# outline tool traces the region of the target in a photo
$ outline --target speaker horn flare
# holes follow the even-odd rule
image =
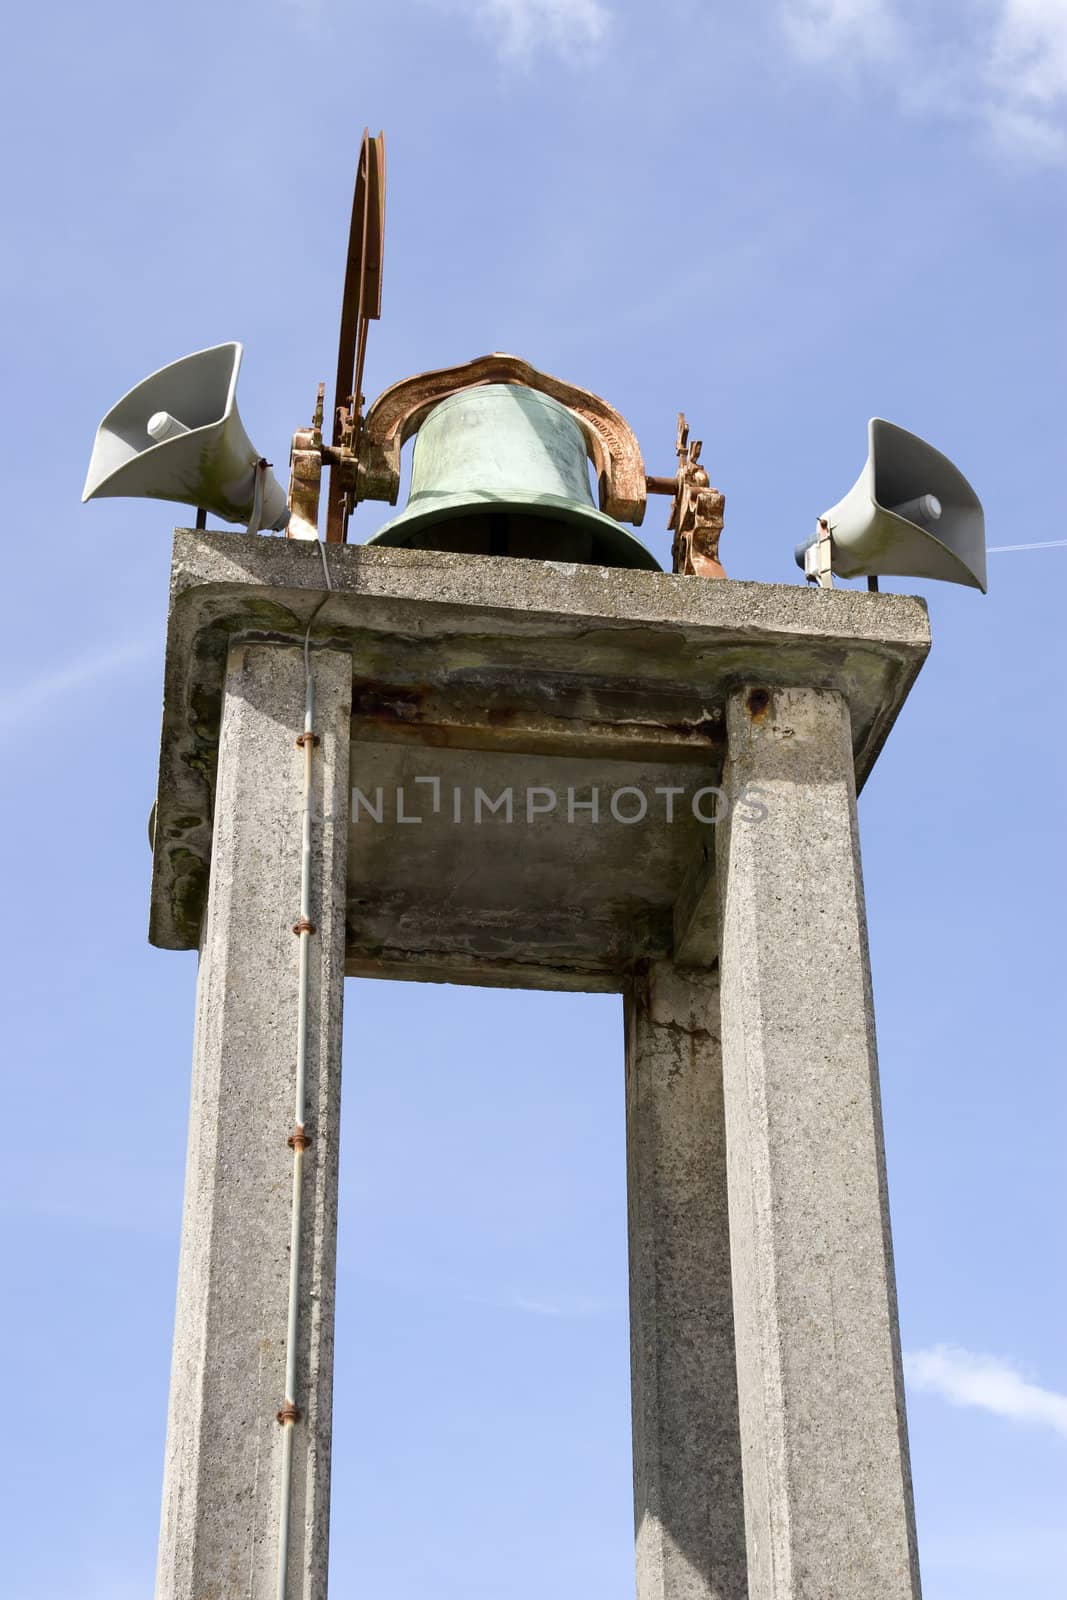
[[[155,372],[131,389],[106,415],[98,428],[82,499],[122,496],[168,500],[208,510],[228,522],[279,530],[285,527],[289,516],[284,492],[246,435],[236,404],[236,387],[243,351],[241,344],[230,342],[189,355]]]
[[[869,422],[869,453],[864,469],[848,494],[822,516],[831,533],[831,571],[840,578],[891,576],[929,578],[958,583],[987,591],[984,513],[975,491],[952,462],[918,436],[877,417]],[[802,569],[815,536],[797,549],[797,560]]]

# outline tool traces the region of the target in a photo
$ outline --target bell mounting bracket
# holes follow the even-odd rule
[[[400,482],[400,454],[403,445],[437,404],[455,393],[489,384],[510,383],[541,392],[565,406],[576,419],[597,472],[600,509],[617,520],[640,525],[646,506],[646,478],[639,442],[622,415],[599,396],[542,372],[518,357],[497,352],[458,366],[423,373],[397,383],[382,393],[368,411],[362,432],[357,471],[357,498],[397,502]]]

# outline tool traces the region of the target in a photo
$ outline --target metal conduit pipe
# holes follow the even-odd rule
[[[311,800],[314,700],[314,690],[309,657],[310,625],[305,640],[305,718],[301,742],[304,753],[304,774],[301,851],[301,876],[299,920],[293,927],[299,938],[298,998],[294,1130],[287,1141],[293,1150],[292,1193],[284,1404],[277,1417],[283,1428],[277,1579],[277,1600],[286,1600],[291,1503],[293,1430],[301,1415],[296,1405],[296,1369],[299,1311],[302,1217],[303,1159],[308,1140],[305,1131],[306,1097],[307,1011],[309,972],[309,939],[315,930],[310,920],[311,868]]]
[[[287,1600],[291,1507],[293,1431],[302,1414],[296,1404],[296,1373],[300,1286],[303,1170],[304,1152],[310,1142],[305,1132],[310,938],[317,931],[311,920],[311,818],[313,749],[320,742],[314,732],[314,687],[310,659],[310,635],[313,622],[328,598],[328,594],[309,619],[304,640],[305,708],[303,732],[297,741],[305,753],[301,834],[301,872],[299,917],[293,929],[299,940],[298,993],[294,1129],[287,1142],[293,1151],[292,1193],[284,1405],[276,1416],[283,1429],[281,1465],[276,1600]],[[323,545],[319,543],[327,589],[332,588]]]

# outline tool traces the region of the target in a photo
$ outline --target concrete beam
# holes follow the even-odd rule
[[[201,921],[210,851],[222,686],[227,652],[235,638],[300,642],[312,617],[312,640],[350,651],[355,673],[353,712],[360,750],[358,785],[394,784],[407,759],[412,772],[451,775],[457,766],[476,783],[556,785],[649,785],[640,768],[660,767],[675,785],[717,784],[725,745],[725,696],[741,678],[836,689],[849,701],[857,782],[862,784],[926,654],[930,635],[923,602],[901,595],[748,583],[542,561],[491,558],[181,530],[175,536],[155,839],[150,939],[164,948],[195,948]],[[620,987],[635,960],[670,956],[670,911],[697,841],[682,825],[654,830],[646,836],[606,825],[577,873],[574,843],[590,830],[574,827],[500,852],[505,861],[521,853],[529,862],[533,898],[523,902],[526,923],[532,930],[562,902],[554,889],[538,901],[536,885],[599,879],[619,900],[612,932],[593,949],[585,925],[591,906],[575,906],[561,966],[592,969],[598,986]],[[498,982],[501,956],[517,968],[546,963],[544,940],[500,952],[477,930],[500,911],[485,891],[497,878],[484,870],[486,828],[461,838],[450,825],[447,839],[435,833],[436,862],[412,869],[413,829],[383,830],[370,862],[354,854],[349,879],[384,904],[417,884],[422,905],[454,903],[459,892],[472,896],[470,927],[450,949],[393,934],[376,976],[418,975],[434,967],[445,978],[453,956]],[[373,910],[349,906],[350,959],[364,971],[383,941]],[[655,853],[655,893],[649,896],[647,864]],[[326,560],[333,589],[327,597],[322,564]]]
[[[719,875],[722,900],[721,1011],[732,1264],[750,1593],[755,1600],[915,1600],[919,1590],[856,812],[852,737],[847,703],[838,692],[753,685],[728,697],[725,784],[730,800],[756,788],[767,815],[739,807],[719,829]]]
[[[204,1600],[209,1596],[272,1600],[276,1592],[280,1455],[288,1293],[294,1079],[297,1020],[298,939],[291,930],[299,912],[304,754],[294,743],[303,725],[305,688],[302,651],[283,645],[236,645],[229,654],[224,682],[209,893],[201,943],[190,1125],[156,1600]],[[289,1600],[326,1600],[336,1205],[352,660],[346,653],[316,651],[312,654],[319,747],[314,756],[312,915],[318,931],[310,938],[307,1127],[312,1143],[304,1158],[301,1303],[291,1508]]]
[[[719,957],[719,910],[715,868],[715,853],[713,845],[704,840],[698,855],[693,859],[681,883],[673,910],[673,960],[679,968],[709,968]]]
[[[425,748],[575,757],[608,761],[689,763],[705,767],[724,738],[721,709],[710,711],[698,704],[690,687],[658,696],[656,715],[637,720],[632,685],[618,687],[553,672],[547,662],[537,676],[528,675],[520,689],[510,677],[480,674],[472,681],[451,681],[437,685],[376,682],[357,677],[353,685],[353,741],[402,744]]]
[[[637,1600],[746,1600],[746,1562],[731,1290],[717,980],[713,974],[682,974],[668,962],[656,962],[641,970],[626,997],[626,1084]]]
[[[383,973],[393,980],[435,983],[448,983],[490,988],[506,988],[578,993],[621,993],[625,986],[624,978],[598,968],[586,968],[573,964],[541,962],[516,962],[503,959],[470,958],[459,952],[420,952],[401,947],[393,948],[379,946],[372,955],[350,949],[346,957],[346,976],[382,979]]]

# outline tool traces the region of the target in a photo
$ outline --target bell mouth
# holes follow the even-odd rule
[[[426,493],[416,496],[405,511],[367,540],[366,544],[392,548],[436,550],[459,554],[504,556],[514,559],[546,560],[660,572],[662,567],[640,541],[614,519],[590,506],[588,510],[561,496],[516,493],[503,498],[487,497],[483,507],[471,502],[475,497],[468,492],[447,494]]]

